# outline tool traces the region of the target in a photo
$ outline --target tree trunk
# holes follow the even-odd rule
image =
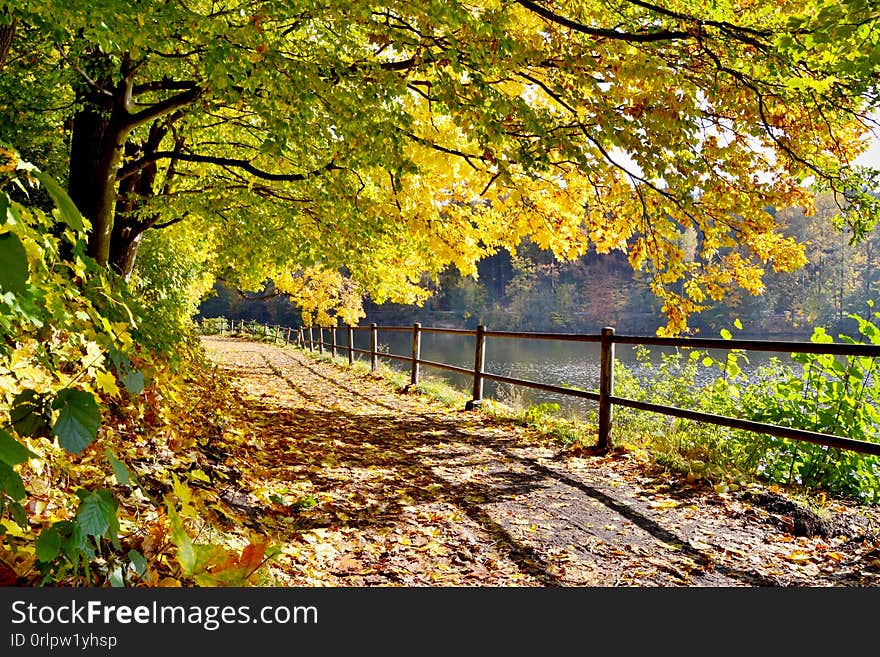
[[[110,261],[111,239],[117,194],[117,172],[122,161],[123,146],[128,130],[121,127],[118,120],[114,118],[114,98],[96,92],[90,92],[84,100],[83,107],[75,116],[73,122],[68,190],[71,197],[85,218],[91,222],[91,231],[89,235],[88,254],[105,266]]]
[[[0,25],[0,68],[1,70],[4,66],[10,50],[17,23],[17,18],[13,16],[9,24]],[[8,12],[4,8],[3,13]]]
[[[82,61],[81,79],[75,87],[78,110],[73,118],[68,186],[68,193],[83,215],[91,224],[88,242],[88,254],[100,264],[106,265],[110,262],[112,233],[117,200],[118,172],[123,160],[124,147],[132,128],[127,110],[127,103],[130,98],[131,80],[127,75],[122,82],[114,82],[114,72],[119,73],[118,66],[109,56],[94,49]]]
[[[136,259],[139,246],[144,233],[143,231],[133,231],[128,228],[122,230],[119,236],[114,229],[114,235],[111,241],[111,249],[112,257],[110,263],[111,267],[128,282],[132,274],[136,263]]]
[[[159,169],[154,161],[122,179],[119,183],[115,217],[110,242],[110,266],[128,282],[133,271],[140,242],[144,234],[155,221],[155,217],[149,218],[141,216],[145,202],[155,195],[155,184]],[[168,130],[167,125],[154,124],[151,128],[147,139],[139,146],[130,142],[125,145],[126,159],[135,160],[158,149]]]

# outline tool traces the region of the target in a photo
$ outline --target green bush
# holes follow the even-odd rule
[[[821,354],[793,354],[792,359],[801,365],[799,371],[793,368],[779,368],[779,375],[774,382],[767,378],[749,386],[747,390],[749,402],[746,409],[751,419],[878,443],[880,431],[880,388],[877,384],[876,359],[856,356],[840,357]],[[796,483],[873,503],[880,501],[880,469],[877,457],[856,452],[808,443],[768,437],[763,442],[763,453],[757,465],[758,471],[770,480]],[[850,315],[858,324],[863,343],[880,344],[880,329],[870,320],[857,315]],[[815,343],[830,343],[833,339],[822,329],[817,327],[811,339]],[[851,337],[841,334],[839,339],[848,343],[856,343]],[[880,318],[880,313],[874,312],[873,319]]]
[[[875,442],[880,438],[880,389],[877,384],[876,359],[815,354],[792,354],[789,363],[775,357],[747,377],[742,366],[748,363],[747,354],[734,349],[720,361],[701,351],[660,355],[659,363],[653,363],[649,349],[637,349],[639,367],[630,369],[618,362],[615,367],[615,395],[628,398]],[[880,470],[877,457],[854,452],[619,407],[615,408],[615,439],[644,444],[658,460],[694,476],[713,480],[755,477],[775,483],[794,484],[872,503],[880,502]],[[863,343],[880,344],[880,329],[870,320],[854,314]],[[815,329],[811,342],[828,343],[833,341],[823,328]],[[854,344],[858,341],[841,333],[840,341]]]

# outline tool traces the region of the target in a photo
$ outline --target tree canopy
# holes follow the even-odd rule
[[[668,316],[670,333],[687,329],[687,317],[736,287],[758,294],[764,270],[790,271],[804,264],[804,246],[784,236],[769,209],[813,204],[806,183],[834,195],[841,210],[836,221],[858,240],[876,223],[876,199],[866,192],[875,174],[852,164],[865,145],[880,76],[880,10],[866,0],[729,1],[557,0],[394,1],[202,0],[25,0],[6,3],[0,15],[0,136],[24,156],[65,181],[69,194],[89,223],[89,255],[129,277],[142,236],[157,230],[176,231],[163,247],[199,245],[201,266],[243,288],[256,289],[269,279],[320,321],[356,321],[363,293],[377,301],[418,302],[428,294],[419,281],[452,265],[469,275],[480,258],[528,238],[561,258],[622,249],[635,269],[647,269]],[[694,248],[680,239],[687,229],[699,236]]]

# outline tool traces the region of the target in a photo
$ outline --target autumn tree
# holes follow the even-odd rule
[[[867,173],[854,167],[876,102],[880,12],[866,0],[582,1],[538,0],[410,1],[184,0],[177,1],[35,0],[6,3],[0,21],[12,39],[0,77],[2,135],[26,155],[66,179],[70,195],[90,222],[89,253],[128,278],[141,240],[149,232],[177,225],[181,241],[197,235],[212,271],[245,288],[258,288],[269,278],[322,314],[335,305],[344,320],[356,319],[362,293],[375,300],[420,301],[426,293],[419,280],[452,264],[468,275],[479,259],[503,247],[513,250],[526,237],[562,258],[620,249],[634,268],[648,270],[674,331],[685,330],[688,316],[735,287],[759,294],[765,268],[787,272],[804,264],[803,246],[783,235],[768,207],[811,206],[806,180],[834,195],[855,236],[864,235],[875,223]],[[689,230],[698,235],[699,250],[685,253],[680,235]]]

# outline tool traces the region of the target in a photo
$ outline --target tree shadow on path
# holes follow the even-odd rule
[[[426,561],[425,569],[442,566],[465,573],[476,563],[507,561],[515,565],[529,586],[624,585],[640,572],[640,585],[681,586],[714,585],[759,586],[776,584],[760,573],[710,563],[702,552],[691,547],[679,526],[666,526],[660,513],[650,514],[645,504],[599,477],[590,481],[557,468],[518,425],[474,412],[441,411],[348,372],[336,372],[299,356],[280,356],[260,350],[259,359],[237,377],[271,377],[277,387],[267,394],[240,396],[241,410],[259,433],[259,450],[230,445],[224,464],[241,473],[239,504],[259,527],[285,517],[297,533],[332,529],[367,537],[398,536],[394,548],[371,556],[364,547],[357,557],[377,569],[401,544],[414,543],[406,558]],[[307,510],[292,504],[257,505],[248,494],[258,487],[277,491],[306,490],[318,503]]]

